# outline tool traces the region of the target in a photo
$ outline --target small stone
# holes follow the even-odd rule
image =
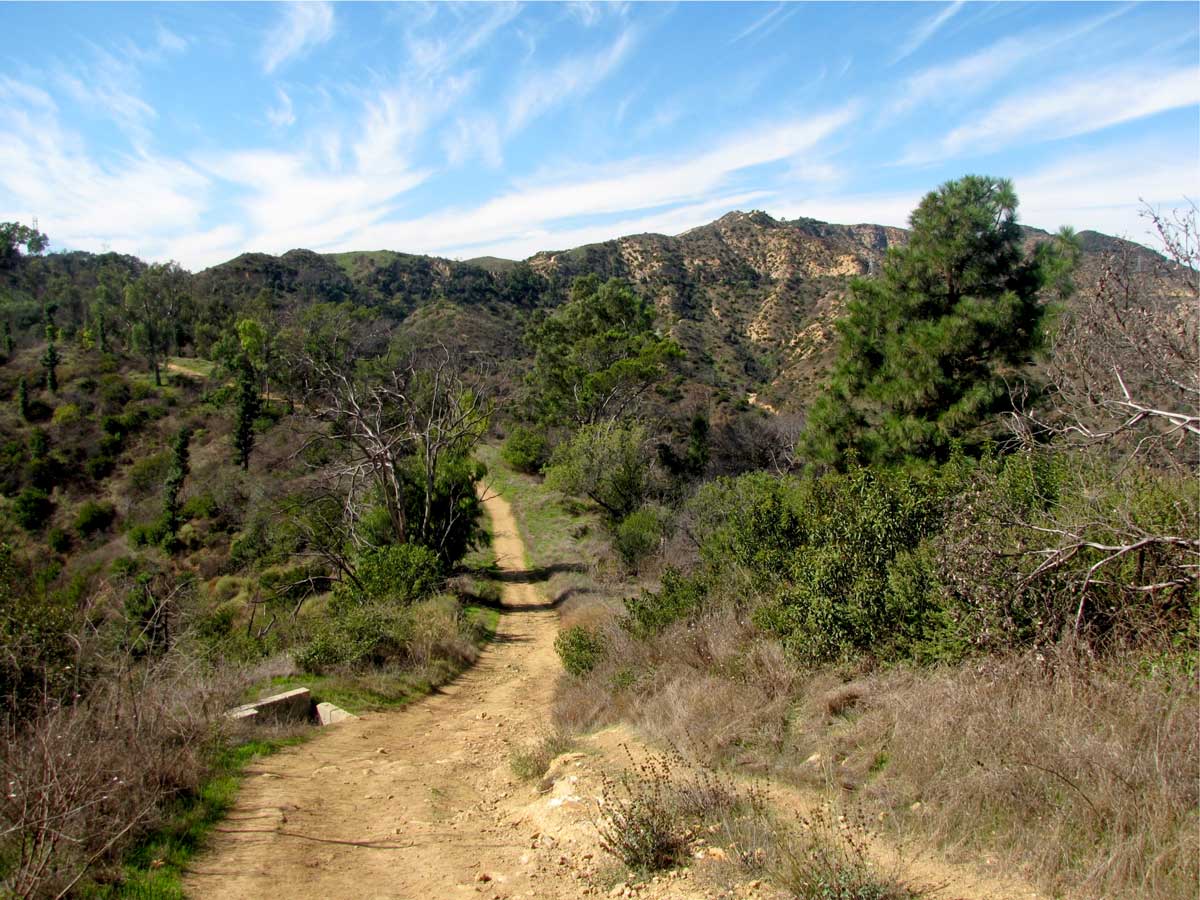
[[[476,878],[476,881],[480,883],[486,883],[492,881],[492,876],[485,872],[480,872]]]

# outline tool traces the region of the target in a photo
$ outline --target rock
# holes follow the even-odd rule
[[[492,876],[485,872],[480,872],[476,878],[476,881],[480,883],[486,883],[492,881]]]

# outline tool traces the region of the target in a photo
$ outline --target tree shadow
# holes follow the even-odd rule
[[[558,563],[547,566],[521,570],[505,570],[489,573],[488,577],[494,580],[505,583],[530,584],[539,583],[547,581],[555,574],[566,572],[581,572],[586,571],[586,566],[576,563]]]

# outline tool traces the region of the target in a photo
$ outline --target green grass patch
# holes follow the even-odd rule
[[[166,357],[166,366],[175,366],[185,374],[195,374],[207,378],[212,377],[217,367],[217,363],[211,360],[200,358],[174,357]]]
[[[595,512],[546,487],[540,477],[515,472],[502,460],[498,446],[486,445],[478,448],[477,455],[489,468],[485,480],[490,488],[510,503],[526,546],[527,564],[534,566],[548,566],[565,562],[582,562],[589,556],[584,548],[595,541],[606,544],[602,536],[599,519]]]
[[[214,760],[213,775],[194,796],[179,799],[168,811],[164,825],[135,847],[128,857],[122,871],[122,883],[107,885],[90,885],[80,890],[79,896],[95,900],[181,900],[184,896],[182,880],[186,868],[201,849],[208,834],[234,805],[239,785],[239,776],[252,761],[286,747],[302,743],[303,737],[250,741],[221,751]]]
[[[499,608],[488,606],[468,605],[463,610],[468,622],[477,625],[479,629],[479,644],[483,645],[491,642],[495,636],[500,616]]]
[[[429,679],[403,673],[372,671],[373,672],[320,675],[300,674],[272,678],[266,689],[260,688],[256,693],[263,696],[303,687],[310,688],[314,702],[328,702],[356,715],[368,712],[399,708],[427,695],[434,686]]]

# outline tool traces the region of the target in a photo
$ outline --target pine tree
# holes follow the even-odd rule
[[[105,323],[103,312],[98,312],[95,317],[95,325],[96,345],[98,350],[102,353],[107,353],[108,351]]]
[[[0,351],[2,351],[4,362],[12,358],[14,351],[14,345],[12,336],[10,322],[4,321],[0,326]]]
[[[28,421],[30,416],[29,400],[27,383],[25,378],[21,377],[18,384],[17,399],[19,414],[23,420]]]
[[[254,423],[261,411],[261,403],[256,374],[248,359],[243,355],[239,362],[238,382],[237,416],[234,433],[235,460],[244,470],[248,470],[249,459],[255,440]]]
[[[164,484],[164,498],[163,521],[164,541],[173,542],[179,527],[179,515],[180,511],[179,496],[186,478],[190,471],[190,446],[191,430],[185,427],[178,434],[173,444],[173,461]]]
[[[802,445],[810,460],[841,465],[851,452],[868,463],[888,463],[910,458],[945,458],[953,441],[980,439],[979,426],[1010,405],[1009,384],[1044,343],[1042,289],[1055,286],[1066,292],[1078,251],[1068,230],[1026,255],[1016,218],[1017,198],[1009,180],[969,175],[947,183],[925,197],[912,215],[910,244],[890,251],[879,279],[854,281],[845,317],[839,324],[839,355],[827,392],[813,407]]]
[[[57,367],[61,362],[61,358],[56,348],[55,344],[52,342],[47,345],[47,348],[41,360],[41,364],[46,369],[45,380],[46,389],[52,393],[57,392],[58,386],[57,371]]]

